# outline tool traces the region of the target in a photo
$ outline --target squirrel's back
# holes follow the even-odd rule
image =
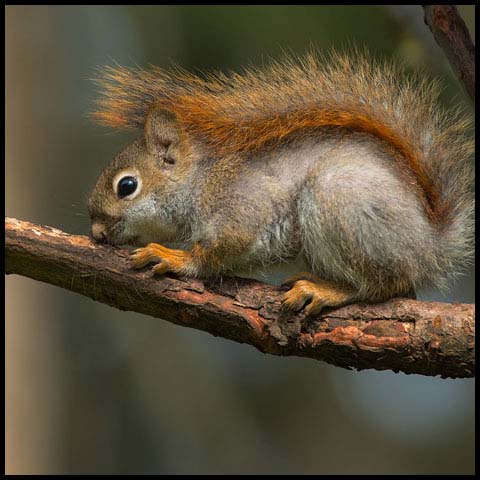
[[[333,53],[325,57],[312,53],[300,59],[289,58],[260,69],[248,69],[241,73],[216,73],[199,77],[180,70],[165,71],[155,67],[149,69],[107,68],[99,81],[104,91],[94,115],[100,123],[119,128],[143,127],[148,110],[155,107],[171,111],[190,135],[217,156],[274,147],[290,139],[315,134],[316,130],[323,128],[358,131],[375,136],[391,148],[392,156],[411,179],[412,190],[418,194],[427,216],[442,238],[446,268],[462,265],[471,252],[473,229],[473,200],[470,192],[474,174],[469,161],[473,151],[473,141],[469,131],[470,119],[456,110],[444,110],[438,104],[438,84],[416,76],[408,75],[392,63],[379,63],[357,52],[351,55]]]

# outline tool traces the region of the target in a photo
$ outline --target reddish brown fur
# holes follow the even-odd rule
[[[425,192],[427,213],[432,221],[442,221],[447,212],[444,207],[440,205],[438,193],[430,181],[420,160],[419,155],[406,139],[399,136],[387,126],[377,122],[375,118],[369,118],[364,112],[340,111],[330,111],[324,110],[314,105],[308,110],[294,112],[256,121],[233,122],[228,118],[219,116],[206,102],[199,102],[197,98],[188,97],[179,98],[169,108],[192,133],[207,138],[218,154],[223,155],[231,154],[237,151],[250,151],[258,149],[272,142],[278,142],[293,134],[323,127],[342,127],[371,134],[385,141],[399,152],[416,178],[421,189]]]
[[[463,156],[468,147],[466,142],[455,137],[457,131],[465,127],[466,122],[453,112],[445,114],[436,108],[437,86],[420,79],[408,78],[401,81],[402,72],[393,65],[379,65],[357,53],[350,56],[334,54],[325,59],[312,54],[300,60],[287,59],[281,63],[274,63],[268,68],[237,74],[213,74],[203,78],[180,71],[164,71],[154,67],[150,70],[107,69],[100,81],[104,95],[94,116],[100,123],[119,128],[142,127],[148,110],[155,107],[175,113],[187,132],[211,149],[214,156],[221,156],[273,146],[293,135],[300,136],[323,127],[337,127],[368,133],[384,141],[400,154],[393,156],[404,162],[415,180],[429,218],[437,224],[448,223],[453,206],[461,200],[462,194],[454,186],[442,193],[448,173],[450,158],[456,148]],[[449,160],[436,163],[441,169],[432,168],[433,160],[443,155]]]

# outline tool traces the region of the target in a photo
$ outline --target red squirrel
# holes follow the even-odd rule
[[[103,93],[94,116],[102,124],[119,128],[143,128],[142,134],[118,154],[102,173],[88,201],[94,239],[103,243],[138,245],[131,258],[136,269],[155,261],[154,274],[174,273],[201,278],[301,257],[309,269],[285,280],[284,307],[309,314],[355,301],[375,302],[406,295],[429,286],[445,287],[447,281],[463,270],[473,252],[472,139],[469,116],[438,106],[438,83],[407,74],[392,63],[380,63],[358,52],[350,55],[335,53],[325,56],[311,53],[299,59],[290,58],[240,73],[214,73],[201,77],[180,70],[107,68],[99,80]],[[173,250],[155,242],[189,243],[189,250]]]

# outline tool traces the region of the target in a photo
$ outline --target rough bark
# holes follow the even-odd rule
[[[470,97],[474,102],[475,96],[475,49],[468,30],[455,5],[423,5],[424,11],[424,20],[432,32],[437,43],[442,48],[454,71]]]
[[[135,271],[130,268],[127,250],[94,244],[86,237],[67,234],[57,229],[6,217],[6,273],[22,275],[70,290],[123,310],[130,310],[160,318],[184,326],[206,331],[214,335],[255,346],[262,352],[279,355],[292,355],[313,358],[346,368],[388,370],[442,377],[474,377],[474,305],[423,302],[407,299],[396,299],[376,305],[357,304],[327,311],[318,317],[306,319],[303,314],[291,315],[281,310],[281,288],[251,280],[225,277],[214,282],[181,279],[170,276],[152,278],[150,270]]]

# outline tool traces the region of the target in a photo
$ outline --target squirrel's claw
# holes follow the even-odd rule
[[[324,307],[333,307],[343,305],[353,298],[353,293],[331,283],[319,279],[315,282],[308,280],[299,280],[295,281],[291,289],[287,291],[284,295],[282,303],[282,308],[296,312],[300,311],[308,302],[308,304],[305,308],[305,312],[307,316],[320,313]],[[312,275],[308,278],[319,278]],[[304,274],[299,274],[298,277]]]
[[[284,294],[282,302],[282,308],[296,312],[300,311],[304,306],[311,298],[311,296],[307,294],[308,293],[299,289],[300,288],[293,287],[288,291]]]
[[[172,266],[166,261],[161,261],[161,262],[155,265],[152,269],[154,275],[162,275],[170,271],[173,271]]]
[[[154,275],[160,275],[170,271],[177,272],[181,270],[187,262],[191,260],[191,254],[192,253],[180,250],[174,250],[155,243],[149,243],[146,247],[135,249],[130,256],[133,268],[139,269],[151,262],[157,262],[157,264],[152,268]]]
[[[135,250],[131,253],[130,258],[133,268],[138,269],[142,268],[152,261],[159,261],[161,260],[150,247],[150,245],[143,248],[139,248]]]

